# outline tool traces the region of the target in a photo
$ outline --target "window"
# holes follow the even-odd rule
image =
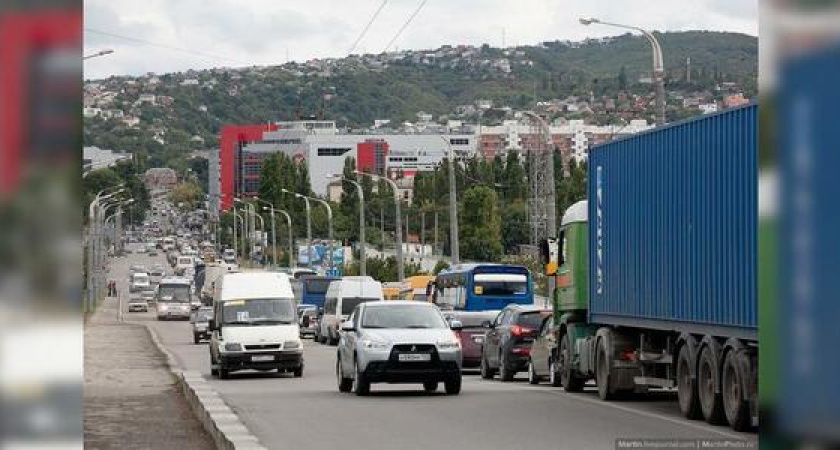
[[[451,138],[450,140],[450,144],[453,145],[469,145],[469,139],[467,138]]]
[[[318,148],[317,153],[318,156],[340,156],[350,151],[352,148]]]

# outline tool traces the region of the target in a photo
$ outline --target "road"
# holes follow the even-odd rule
[[[209,355],[206,343],[194,345],[188,322],[157,322],[152,313],[125,313],[126,320],[149,325],[183,368],[203,374],[250,430],[268,448],[339,448],[343,450],[375,448],[397,448],[404,450],[437,448],[444,444],[447,448],[515,449],[519,448],[614,449],[618,438],[741,439],[757,444],[757,435],[733,432],[730,428],[682,419],[673,393],[660,393],[643,398],[611,403],[600,401],[593,385],[583,393],[571,394],[547,385],[534,386],[528,385],[524,372],[512,383],[481,379],[477,374],[466,375],[461,396],[446,396],[442,392],[426,394],[419,385],[373,385],[371,397],[362,398],[338,392],[334,375],[335,348],[305,341],[306,369],[303,378],[296,379],[289,374],[235,373],[230,381],[210,378]],[[124,290],[129,264],[158,262],[168,268],[164,256],[130,255],[113,261],[112,274]]]

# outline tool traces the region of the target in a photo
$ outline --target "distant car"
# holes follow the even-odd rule
[[[343,323],[337,354],[336,373],[339,392],[355,391],[356,395],[363,396],[369,393],[371,383],[420,383],[427,392],[434,392],[442,381],[447,394],[456,395],[460,393],[462,381],[461,366],[461,346],[452,330],[460,329],[460,322],[452,321],[448,326],[438,307],[430,303],[409,301],[374,301],[357,304],[348,319]]]
[[[553,322],[553,314],[545,317],[541,326],[537,337],[532,344],[531,351],[528,360],[528,381],[532,384],[537,384],[544,379],[548,378],[551,385],[555,387],[561,386],[560,366],[557,360],[558,352],[557,330]]]
[[[142,272],[146,273],[147,271],[146,267],[144,265],[134,264],[135,265],[131,265],[129,270],[130,274],[130,275],[135,273]]]
[[[300,334],[301,337],[307,336],[311,336],[314,338],[318,323],[319,312],[316,306],[302,311],[299,316]]]
[[[529,305],[512,304],[505,307],[492,322],[484,323],[488,329],[484,341],[480,366],[482,378],[491,379],[498,370],[501,381],[511,381],[517,372],[526,370],[532,343],[537,336],[545,318],[552,312]]]
[[[149,274],[142,272],[138,272],[131,275],[131,279],[130,286],[130,292],[138,292],[150,289],[151,287]]]
[[[148,304],[145,299],[139,296],[133,296],[128,299],[127,308],[128,312],[135,312],[139,311],[146,312],[148,311]]]
[[[135,253],[142,254],[148,253],[147,252],[147,248],[143,246],[139,246],[135,251]]]
[[[211,332],[209,328],[209,324],[213,317],[213,308],[210,306],[203,306],[192,312],[190,319],[195,344],[199,344],[202,339],[210,339],[211,335]]]
[[[156,291],[149,289],[151,290],[145,290],[140,293],[140,298],[144,300],[147,304],[151,304],[154,302],[155,292]]]
[[[462,368],[476,368],[480,366],[483,345],[485,336],[487,329],[485,323],[492,322],[500,311],[444,311],[444,315],[448,321],[457,320],[462,323],[462,329],[456,332],[462,345],[463,364]]]

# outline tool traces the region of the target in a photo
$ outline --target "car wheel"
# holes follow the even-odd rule
[[[494,376],[494,371],[490,368],[487,360],[483,354],[482,355],[480,365],[480,370],[481,378],[486,379],[492,379]]]
[[[569,334],[564,334],[561,339],[561,345],[559,354],[558,369],[560,376],[559,382],[563,387],[566,392],[579,392],[583,389],[584,379],[576,374],[571,363],[572,359],[571,352],[571,338]]]
[[[353,381],[353,390],[357,396],[367,396],[370,391],[370,382],[366,378],[364,374],[359,370],[358,364],[354,362],[355,377]]]
[[[512,381],[514,378],[515,372],[509,367],[505,353],[500,356],[500,362],[499,373],[501,381],[506,382]]]
[[[199,344],[200,342],[200,337],[198,335],[194,334],[194,344]]]
[[[345,393],[350,392],[353,387],[353,379],[344,377],[342,364],[340,358],[337,358],[336,367],[336,375],[339,392]]]
[[[561,378],[558,367],[559,366],[553,356],[549,361],[548,368],[549,366],[549,381],[551,386],[556,387],[561,386]]]
[[[527,369],[528,375],[528,380],[529,384],[536,385],[537,383],[538,385],[540,380],[536,373],[534,367],[533,362],[529,357]]]
[[[445,391],[447,395],[457,395],[460,393],[462,384],[462,377],[460,373],[459,373],[448,379],[444,382],[445,386]]]
[[[427,381],[423,383],[424,390],[427,392],[433,392],[437,390],[438,386],[438,382],[436,381]]]
[[[220,366],[218,370],[218,375],[220,379],[227,379],[230,377],[230,373],[228,369],[225,368]]]
[[[303,376],[303,372],[304,368],[303,364],[302,364],[293,369],[293,375],[295,378],[299,378]]]

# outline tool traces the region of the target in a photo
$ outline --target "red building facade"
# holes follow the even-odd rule
[[[220,174],[221,194],[220,205],[222,210],[227,211],[232,207],[233,199],[237,192],[235,184],[235,169],[239,167],[237,154],[244,143],[259,141],[263,139],[263,133],[280,129],[275,125],[267,124],[259,125],[224,125],[221,131],[220,144]]]

